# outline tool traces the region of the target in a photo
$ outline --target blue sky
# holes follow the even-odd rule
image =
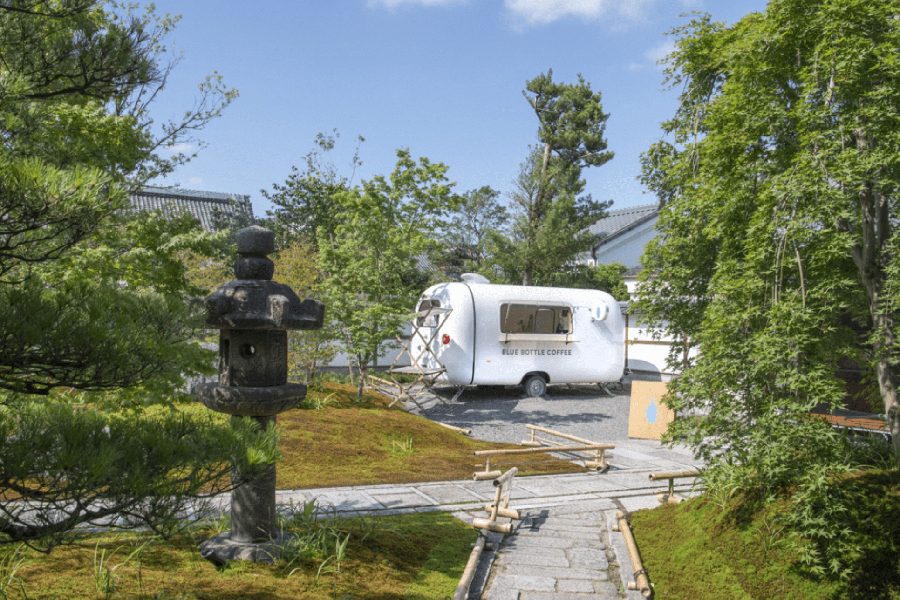
[[[486,185],[507,193],[531,144],[536,142],[537,120],[522,94],[526,81],[552,68],[554,81],[575,82],[580,72],[595,91],[601,92],[604,111],[610,113],[605,136],[615,157],[604,166],[586,170],[587,191],[597,200],[614,200],[614,209],[655,202],[637,180],[640,154],[660,136],[659,123],[672,116],[677,105],[676,91],[663,92],[663,74],[655,62],[671,49],[672,39],[664,33],[688,21],[681,13],[701,10],[728,24],[766,7],[764,0],[304,0],[251,3],[228,0],[156,0],[157,13],[183,16],[169,40],[183,56],[154,112],[158,120],[175,117],[193,104],[199,82],[216,70],[241,96],[199,135],[208,144],[193,161],[159,184],[250,195],[258,216],[271,207],[259,191],[284,181],[312,147],[317,133],[338,130],[340,137],[333,156],[338,169],[347,174],[357,135],[365,137],[359,153],[364,164],[356,171],[355,182],[393,171],[398,147],[446,165],[459,193]]]

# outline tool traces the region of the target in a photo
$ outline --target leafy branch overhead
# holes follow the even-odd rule
[[[135,216],[127,211],[129,187],[166,173],[190,158],[183,155],[165,158],[157,153],[174,144],[198,142],[194,136],[237,94],[222,87],[216,75],[202,84],[197,104],[176,121],[156,126],[150,112],[178,58],[170,60],[162,41],[178,20],[116,3],[91,0],[10,0],[0,4],[0,235],[0,494],[0,541],[21,540],[47,548],[69,541],[81,524],[107,525],[114,514],[127,517],[121,527],[169,528],[189,499],[217,488],[228,453],[264,453],[273,444],[260,432],[170,415],[160,419],[143,414],[116,415],[123,407],[173,401],[186,376],[212,370],[213,355],[192,340],[200,316],[184,300],[196,291],[180,256],[187,251],[213,257],[223,240],[203,232],[187,217],[165,218],[159,214]]]

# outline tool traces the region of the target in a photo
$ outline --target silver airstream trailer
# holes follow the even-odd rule
[[[419,301],[409,348],[420,369],[441,370],[435,382],[458,386],[479,385],[524,385],[527,395],[542,396],[548,383],[617,383],[623,376],[625,361],[625,327],[618,303],[610,294],[595,290],[495,285],[478,275],[466,274],[462,281],[436,285],[425,290]]]

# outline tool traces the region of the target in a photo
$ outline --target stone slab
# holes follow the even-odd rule
[[[483,600],[519,600],[520,592],[518,589],[508,588],[503,588],[490,584],[486,597],[485,595]],[[471,589],[469,598],[475,597],[471,595]]]
[[[649,478],[650,472],[644,473],[617,473],[609,475],[610,482],[621,487],[625,490],[631,491],[635,490],[665,488],[669,487],[667,481],[651,481]],[[662,472],[663,468],[657,471],[652,472]]]
[[[566,484],[551,482],[517,482],[517,487],[532,493],[537,496],[541,497],[554,496],[554,497],[565,496],[578,495],[583,493],[583,491],[573,486]]]
[[[579,499],[570,498],[558,505],[533,512],[538,513],[546,509],[545,517],[551,514],[555,517],[563,515],[576,514],[593,514],[597,517],[603,519],[602,513],[608,510],[613,509],[615,505],[611,500],[604,498],[598,498],[593,495],[587,495]],[[532,511],[528,511],[528,515],[532,517]]]
[[[319,494],[315,497],[318,507],[325,509],[334,509],[340,511],[367,510],[376,510],[384,507],[368,494],[360,491],[347,491],[345,492],[328,492],[323,494]]]
[[[378,502],[387,508],[412,507],[436,505],[435,501],[426,498],[419,494],[414,492],[401,493],[393,494],[377,492],[369,494]]]
[[[598,534],[602,531],[594,526],[582,526],[574,524],[561,522],[553,518],[542,523],[535,523],[531,528],[546,533],[549,531],[579,533],[585,533]]]
[[[533,498],[537,497],[535,493],[526,489],[520,487],[514,484],[510,489],[509,497],[511,501],[524,499]],[[503,491],[503,496],[505,496],[506,490]],[[493,499],[493,495],[491,498]]]
[[[536,565],[514,564],[503,564],[503,572],[507,574],[524,575],[548,577],[559,577],[561,573],[559,567],[549,567]],[[608,580],[608,575],[605,570],[595,569],[573,568],[569,567],[564,570],[565,578],[576,579],[594,580],[601,581]],[[500,565],[499,556],[494,567],[499,569]]]
[[[650,495],[646,496],[622,497],[618,500],[625,509],[629,512],[645,509],[652,509],[660,506],[660,503],[656,495]]]
[[[618,600],[618,595],[600,594],[585,594],[562,592],[521,592],[517,600],[583,600],[587,599],[598,600]]]
[[[486,499],[494,499],[496,489],[493,485],[492,481],[470,481],[459,485],[476,495]]]
[[[496,559],[498,564],[511,565],[509,564],[524,565],[531,565],[545,567],[561,567],[565,568],[569,567],[569,562],[563,550],[559,549],[527,547],[514,547],[506,546],[500,550]]]
[[[513,547],[517,548],[528,547],[554,548],[563,549],[576,547],[574,540],[553,536],[535,535],[522,531],[515,535],[509,536],[504,542],[504,547]]]
[[[604,546],[604,548],[571,548],[566,551],[566,556],[569,561],[570,566],[575,568],[602,569],[608,569],[609,565]]]
[[[592,480],[572,482],[568,485],[573,489],[577,490],[582,493],[608,492],[623,491],[627,488],[611,479],[605,478],[602,479],[599,478]]]
[[[591,581],[578,579],[559,579],[557,583],[556,591],[574,593],[595,593],[594,585]]]
[[[555,591],[556,587],[556,579],[553,577],[543,577],[523,575],[513,575],[501,573],[496,575],[491,583],[492,587],[498,587],[514,590],[541,591]]]
[[[617,444],[615,449],[609,450],[607,452],[607,456],[612,460],[617,457],[621,457],[651,463],[656,462],[657,458],[650,454],[639,451],[636,449],[630,449],[619,444]]]
[[[475,502],[485,502],[487,499],[467,488],[460,485],[452,484],[450,485],[422,485],[416,486],[417,490],[429,498],[433,499],[439,504],[463,504]]]

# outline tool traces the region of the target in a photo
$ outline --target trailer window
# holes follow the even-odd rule
[[[506,333],[525,333],[548,334],[561,333],[572,334],[571,308],[566,306],[531,305],[525,304],[501,304],[501,332]]]
[[[417,327],[437,327],[438,323],[438,314],[432,314],[427,317],[417,317]],[[424,311],[433,308],[440,308],[440,301],[438,300],[425,299],[420,304],[418,308],[418,312]]]

